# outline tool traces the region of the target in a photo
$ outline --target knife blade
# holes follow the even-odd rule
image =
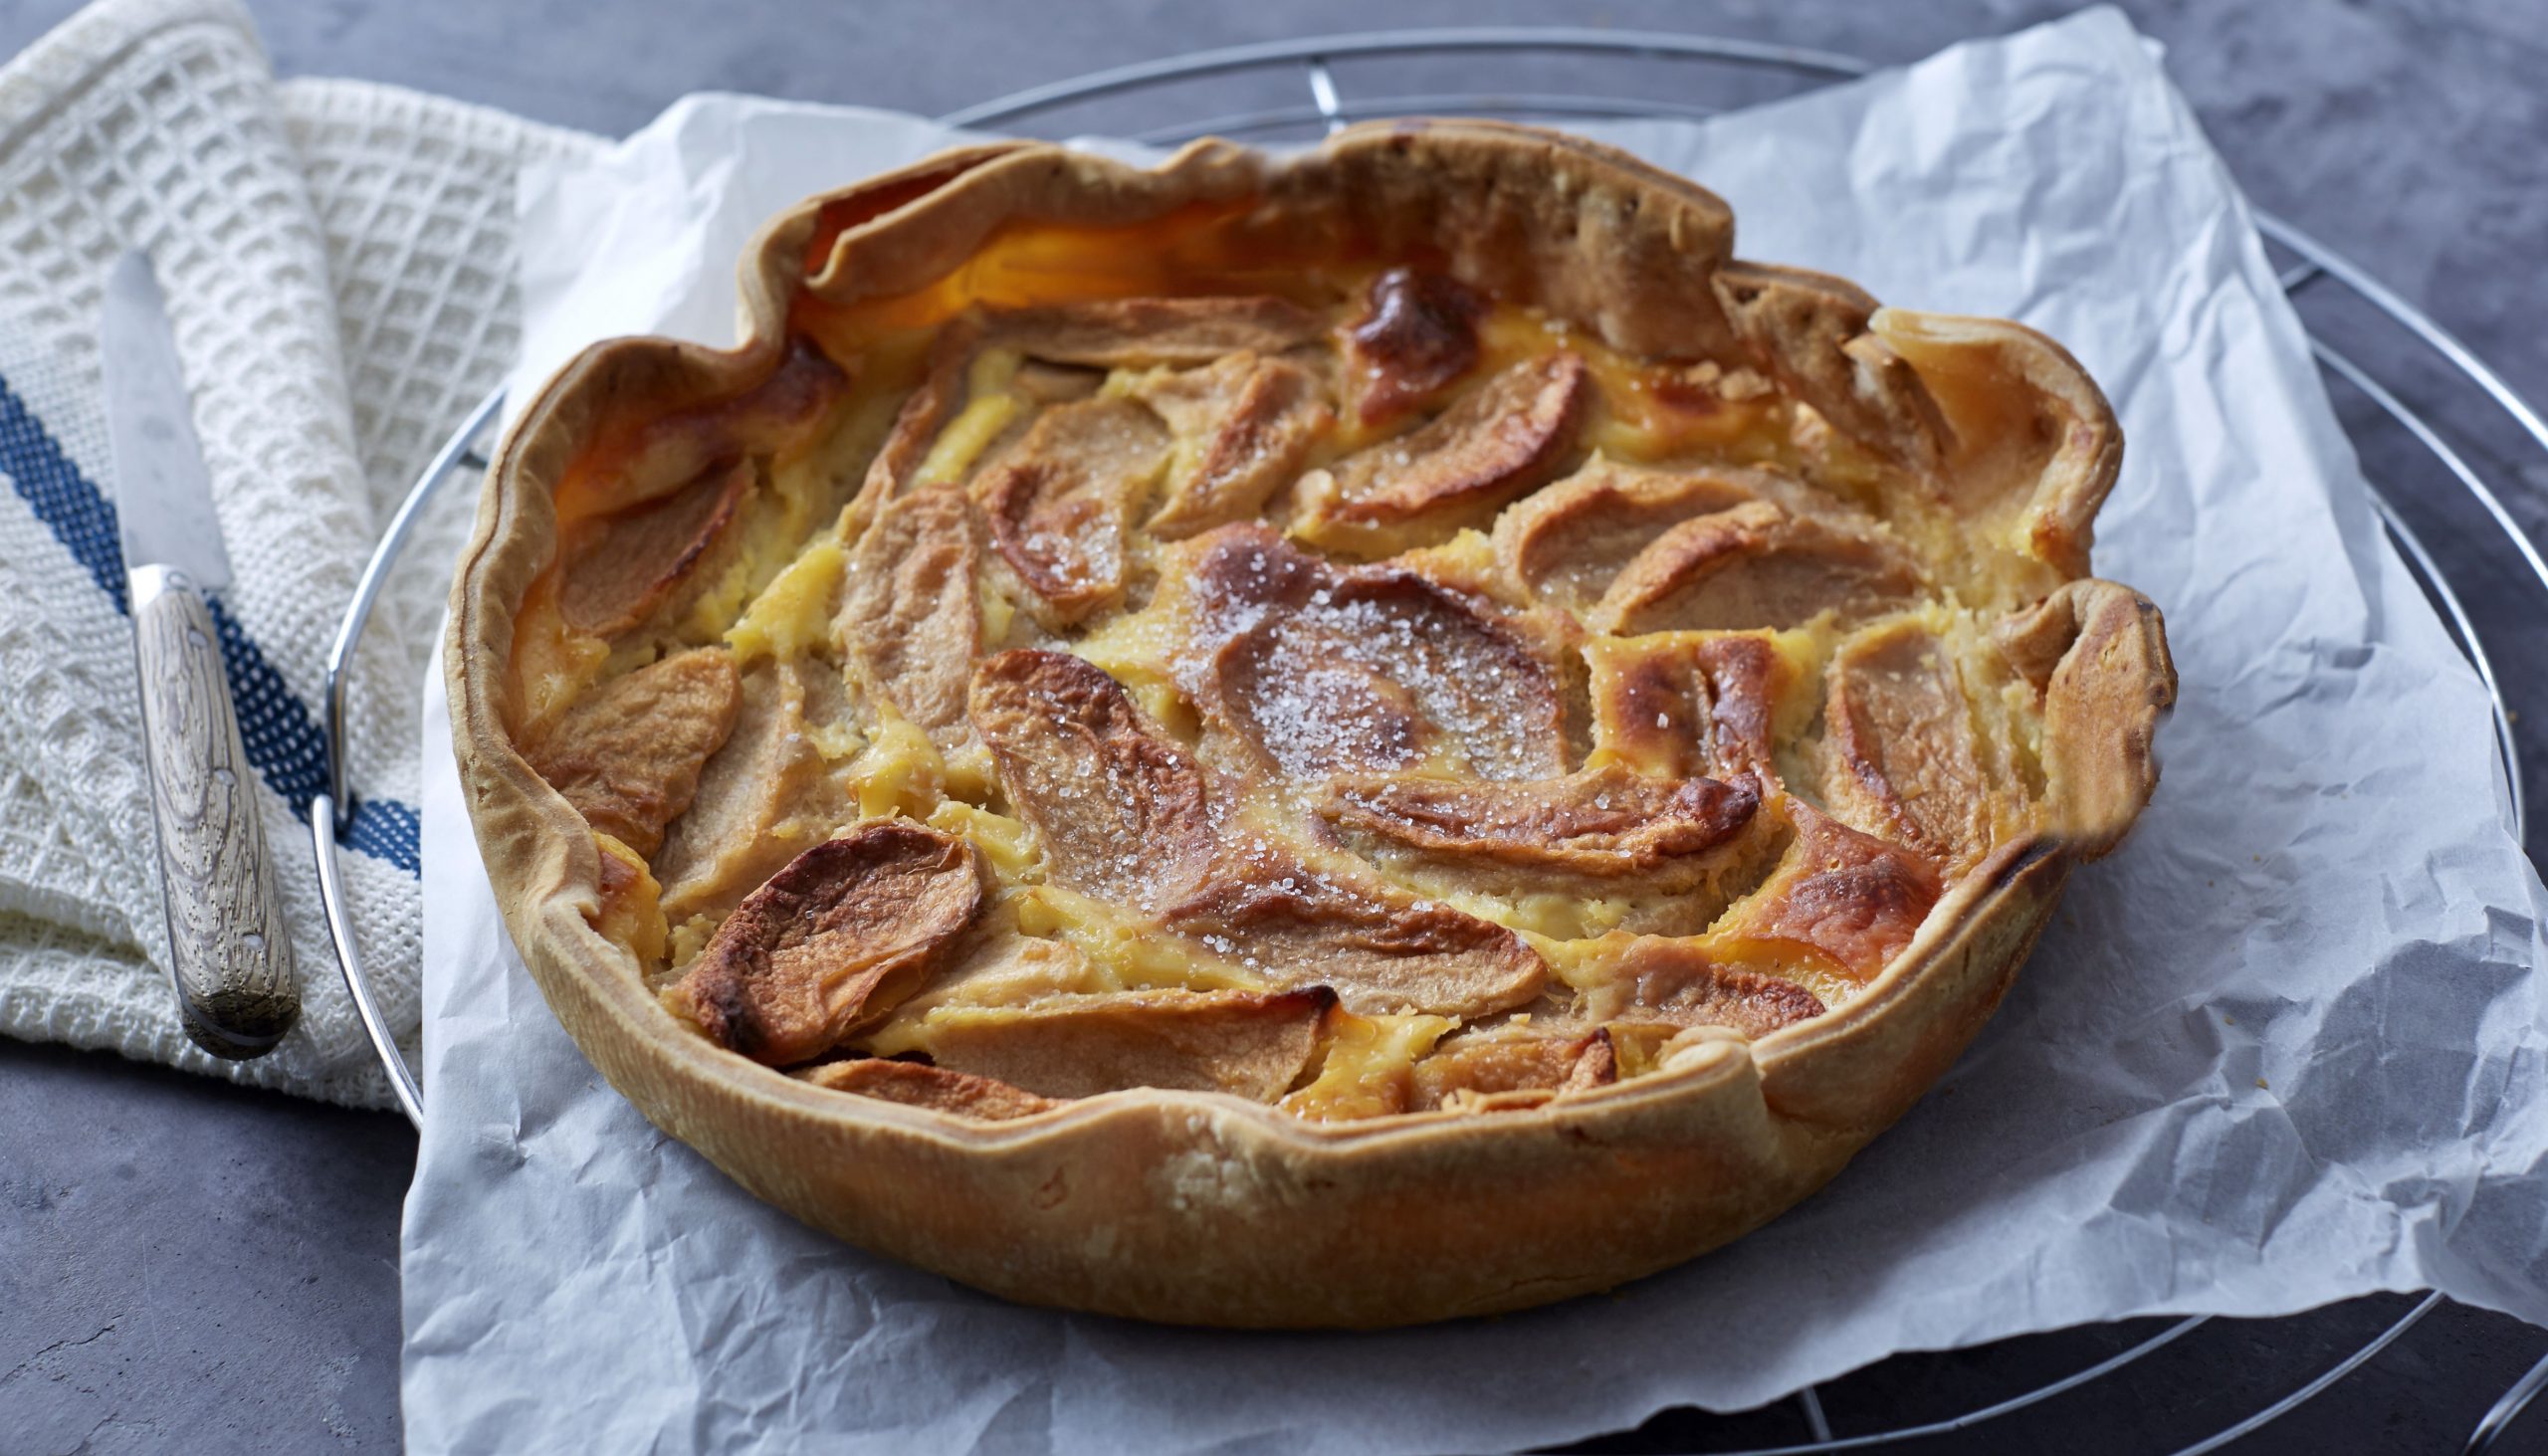
[[[206,591],[229,584],[231,575],[165,302],[145,254],[126,254],[109,274],[102,321],[106,409],[117,518],[127,576],[148,771],[170,944],[172,980],[187,1034],[198,1046],[220,1058],[249,1059],[270,1051],[299,1018],[299,991],[265,838]]]

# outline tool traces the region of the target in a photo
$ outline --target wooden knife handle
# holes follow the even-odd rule
[[[185,574],[162,566],[134,568],[130,580],[145,744],[177,995],[189,1037],[214,1056],[247,1060],[269,1051],[296,1022],[301,1007],[290,945],[272,879],[272,867],[221,656],[215,624],[202,593]]]

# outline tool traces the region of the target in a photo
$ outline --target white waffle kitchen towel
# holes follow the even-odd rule
[[[598,140],[388,87],[334,82],[276,83],[245,11],[232,0],[101,0],[0,69],[0,1033],[60,1041],[352,1105],[388,1105],[388,1092],[335,967],[318,897],[306,814],[327,774],[320,721],[324,653],[379,531],[433,451],[510,364],[515,350],[515,172],[526,159],[573,154]],[[185,1041],[171,994],[101,396],[97,319],[107,267],[126,249],[147,248],[167,294],[235,580],[218,602],[222,643],[306,996],[301,1025],[266,1059],[224,1064]],[[438,559],[395,578],[367,630],[349,714],[349,763],[358,806],[340,858],[357,941],[391,1021],[412,1049],[418,1015],[417,684],[445,586]]]

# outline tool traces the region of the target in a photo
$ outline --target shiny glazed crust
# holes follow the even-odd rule
[[[1822,1184],[1947,1069],[1999,1002],[2077,863],[2114,845],[2156,784],[2151,737],[2175,691],[2158,612],[2130,589],[2083,578],[2092,516],[2116,477],[2121,438],[2097,388],[2059,346],[2017,324],[1880,310],[1849,284],[1732,260],[1732,215],[1705,191],[1608,149],[1534,129],[1474,121],[1358,126],[1287,162],[1204,141],[1149,172],[1036,143],[970,147],[803,204],[767,227],[742,269],[745,344],[730,352],[647,338],[602,343],[571,362],[523,411],[498,456],[456,583],[446,667],[463,784],[507,927],[559,1021],[615,1089],[757,1195],[832,1234],[1012,1299],[1161,1321],[1250,1327],[1377,1327],[1517,1309],[1618,1284],[1681,1262],[1759,1226]],[[1759,1038],[1710,1040],[1658,1072],[1529,1109],[1480,1117],[1445,1111],[1322,1125],[1224,1095],[1130,1089],[993,1124],[825,1090],[720,1049],[665,1009],[629,953],[593,929],[602,864],[585,820],[525,761],[506,726],[517,613],[557,546],[554,490],[605,412],[743,389],[774,368],[799,291],[835,306],[906,293],[935,281],[1011,221],[1134,225],[1196,204],[1250,205],[1247,226],[1294,245],[1341,229],[1430,256],[1461,282],[1562,315],[1629,354],[1753,353],[1782,385],[1874,453],[1913,462],[1961,448],[1922,381],[1982,376],[2044,449],[2010,458],[2032,475],[2017,524],[2043,567],[2037,608],[2013,616],[2003,648],[2041,688],[2050,828],[2002,845],[1949,889],[1907,948],[1845,1005]]]

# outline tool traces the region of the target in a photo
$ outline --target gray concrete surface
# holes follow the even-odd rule
[[[0,1453],[390,1449],[397,1443],[395,1227],[415,1144],[399,1122],[250,1093],[99,1055],[0,1041]],[[394,81],[600,131],[629,130],[685,90],[716,88],[942,111],[1005,91],[1109,65],[1238,41],[1399,26],[1566,23],[1750,35],[1898,61],[2065,12],[2059,0],[1619,2],[1567,8],[1509,0],[1320,0],[1212,7],[1142,0],[879,0],[866,4],[534,0],[250,0],[281,72]],[[2169,64],[2251,196],[2344,249],[2469,340],[2531,398],[2548,401],[2548,8],[2538,0],[2133,1],[2124,8],[2168,48]],[[2404,1297],[2370,1300],[2292,1320],[2212,1326],[2059,1405],[1916,1451],[2169,1451],[2304,1381],[2397,1317]],[[2449,1450],[2500,1390],[2548,1349],[2548,1331],[2446,1307],[2351,1379],[2233,1452]],[[1888,1418],[1935,1418],[2009,1395],[2152,1333],[2149,1323],[1895,1361],[1826,1389],[1824,1402],[1843,1433]],[[2411,444],[2340,394],[2377,479],[2405,499],[2479,592],[2478,612],[2509,676],[2548,687],[2540,611]],[[2380,320],[2333,296],[2306,300],[2311,323],[2422,403],[2510,490],[2534,529],[2548,513],[2548,455],[2531,449]],[[1350,94],[1491,84],[1531,90],[1688,89],[1688,72],[1552,63],[1341,73]],[[1708,1450],[1800,1440],[1805,1426],[1794,1404],[1730,1419],[1671,1413],[1597,1450]],[[1056,115],[1051,129],[1105,128],[1238,109],[1297,83],[1282,77]],[[0,0],[0,56],[13,53],[76,8],[69,0]],[[2548,1422],[2532,1422],[2514,1450],[2548,1449]],[[1711,78],[1710,96],[1748,95],[1741,79]]]

